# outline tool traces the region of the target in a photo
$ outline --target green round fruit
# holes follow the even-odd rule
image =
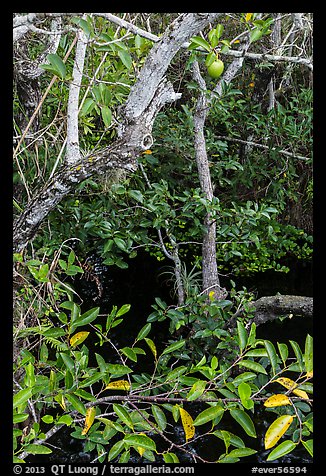
[[[216,59],[207,69],[208,73],[213,79],[217,79],[220,77],[224,70],[224,64],[220,59]]]

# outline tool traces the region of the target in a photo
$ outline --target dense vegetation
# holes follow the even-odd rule
[[[302,349],[294,339],[287,342],[257,338],[253,307],[247,306],[255,297],[245,287],[237,287],[237,279],[268,270],[289,273],[292,262],[312,259],[312,70],[299,60],[311,58],[311,14],[222,14],[217,20],[192,37],[186,48],[180,48],[167,70],[166,77],[181,96],[158,111],[152,129],[152,142],[137,155],[137,169],[132,174],[118,167],[82,180],[49,212],[28,244],[14,253],[14,443],[14,462],[28,461],[28,455],[38,455],[40,462],[52,452],[50,436],[66,427],[72,437],[84,441],[84,452],[97,451],[97,460],[124,463],[129,461],[177,463],[186,455],[194,462],[207,462],[195,445],[207,436],[217,440],[215,462],[236,463],[257,452],[256,413],[264,411],[269,425],[264,437],[265,461],[277,461],[301,447],[312,457],[312,336],[308,334]],[[138,33],[98,14],[76,17],[45,18],[15,43],[14,136],[14,213],[16,220],[50,184],[65,159],[69,102],[72,96],[71,85],[76,79],[73,42],[78,31],[88,38],[79,96],[79,152],[86,162],[119,139],[120,114],[155,43],[144,32],[161,37],[178,14],[121,14]],[[173,293],[168,303],[159,294],[128,344],[122,347],[111,339],[112,329],[118,326],[123,333],[124,317],[133,313],[133,303],[113,304],[110,312],[104,315],[100,305],[86,309],[75,285],[83,275],[93,280],[101,298],[101,280],[89,257],[107,266],[108,272],[118,267],[128,274],[128,266],[140,251],[166,264]],[[216,224],[215,255],[218,271],[231,277],[230,287],[219,294],[202,286],[202,249],[208,218]],[[208,100],[204,134],[213,198],[202,185],[194,139],[199,97]],[[225,80],[235,58],[230,54],[245,42],[247,57],[231,80]],[[59,40],[55,50],[43,58],[45,30],[54,29]],[[208,76],[207,69],[217,53],[224,63],[224,72],[218,80]],[[156,341],[156,327],[164,320],[169,332],[164,342]],[[171,430],[177,422],[185,432],[182,444]],[[41,68],[36,80],[26,74],[33,62]],[[203,87],[194,72],[197,63],[205,88],[203,97]],[[37,104],[43,105],[28,125]],[[289,57],[288,61],[277,61],[277,56]]]

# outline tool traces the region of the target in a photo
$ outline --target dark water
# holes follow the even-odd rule
[[[155,258],[138,256],[130,261],[128,270],[101,265],[100,260],[93,260],[94,270],[100,275],[103,288],[103,295],[99,300],[96,284],[92,281],[80,280],[75,282],[75,288],[83,299],[82,310],[86,310],[91,307],[100,306],[102,314],[109,313],[114,305],[119,307],[124,304],[132,304],[131,309],[124,317],[123,324],[112,330],[111,339],[119,348],[130,345],[152,311],[151,305],[155,302],[154,298],[158,296],[169,304],[175,303],[167,278],[163,273],[166,265],[159,266]],[[283,294],[312,295],[312,280],[311,265],[298,262],[290,274],[284,275],[277,273],[263,273],[253,278],[232,278],[237,284],[239,290],[243,284],[249,290],[255,292],[257,298],[266,295]],[[25,461],[30,462],[77,463],[86,463],[96,460],[97,452],[84,452],[83,441],[70,438],[71,429],[58,431],[48,442],[55,447],[50,455],[30,456]],[[275,418],[274,414],[256,408],[254,419],[258,437],[250,439],[226,412],[223,418],[223,428],[239,435],[247,446],[257,450],[257,454],[241,459],[245,463],[264,463],[269,452],[264,450],[263,438],[267,428]],[[307,333],[312,334],[312,319],[294,317],[283,321],[274,321],[257,327],[257,337],[285,343],[290,339],[295,340],[302,346]],[[225,452],[224,442],[213,436],[206,436],[191,443],[187,448],[210,461],[216,460],[220,454]],[[312,461],[304,447],[295,450],[292,454],[274,462],[297,464],[308,463]],[[168,321],[152,324],[155,342],[163,344],[169,340]],[[184,443],[184,433],[181,425],[176,425],[171,418],[167,429],[171,432],[170,438],[180,444]],[[190,455],[180,452],[178,456],[181,463],[190,463],[194,462]],[[164,441],[156,435],[149,435],[155,440],[160,449],[164,449]],[[195,415],[204,409],[194,403],[190,412]],[[144,366],[144,372],[149,363],[139,360]],[[144,463],[143,459],[135,459],[130,461]],[[101,353],[101,348],[95,347],[94,352]],[[228,288],[227,282],[221,284]]]

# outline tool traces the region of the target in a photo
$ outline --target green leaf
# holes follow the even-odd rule
[[[86,414],[86,410],[85,406],[75,395],[71,394],[65,394],[65,398],[70,402],[74,409],[78,411],[80,413],[85,416]]]
[[[199,36],[195,36],[191,38],[191,43],[188,48],[190,49],[199,46],[205,49],[206,51],[211,52],[211,47],[209,43],[201,37]]]
[[[31,398],[33,392],[33,388],[29,387],[21,390],[13,397],[13,408],[15,408],[27,402],[28,399]]]
[[[304,360],[306,372],[311,372],[313,369],[313,338],[308,334],[307,334],[305,343],[305,347]]]
[[[248,337],[247,332],[244,326],[241,321],[237,321],[237,327],[239,343],[240,351],[244,350],[245,346],[246,348]]]
[[[215,430],[212,434],[223,440],[225,440],[225,433],[228,433],[230,446],[231,445],[234,446],[238,448],[243,448],[246,446],[245,445],[242,439],[236,435],[230,432],[226,432],[225,430]]]
[[[55,418],[51,415],[45,415],[41,418],[44,423],[49,424],[53,423],[54,419]]]
[[[86,116],[86,115],[91,113],[95,106],[96,105],[93,99],[91,98],[87,98],[84,102],[80,112],[80,115],[81,117]]]
[[[86,325],[94,321],[97,317],[99,313],[100,308],[96,307],[89,310],[84,313],[76,318],[72,322],[70,326],[70,333],[73,333],[76,329],[78,327]]]
[[[219,40],[222,35],[224,30],[224,26],[222,24],[218,24],[215,29],[215,34]]]
[[[68,355],[62,352],[59,353],[63,361],[66,368],[73,374],[75,373],[75,365],[73,359]]]
[[[77,25],[83,30],[87,37],[88,36],[92,33],[91,32],[90,26],[86,20],[78,17],[73,17],[71,21]]]
[[[254,402],[250,399],[251,393],[251,389],[250,385],[245,382],[241,382],[239,386],[238,387],[238,391],[241,401],[242,405],[247,409],[249,409],[253,408],[254,404]]]
[[[112,114],[111,109],[107,106],[102,106],[101,109],[101,114],[105,127],[107,128],[110,126],[112,118]]]
[[[144,199],[144,197],[142,193],[138,190],[129,190],[128,193],[129,196],[137,201],[141,203],[143,203]]]
[[[64,79],[66,76],[66,67],[64,63],[60,57],[56,54],[48,54],[47,56],[47,60],[50,62],[53,67],[57,72],[57,76],[58,76],[62,79]]]
[[[123,353],[131,360],[135,362],[137,362],[137,356],[133,349],[129,347],[125,347],[120,349],[122,353]]]
[[[213,407],[210,407],[202,411],[195,419],[193,423],[194,426],[199,426],[204,424],[210,421],[220,417],[224,414],[224,409],[221,405],[217,405]]]
[[[122,50],[122,49],[118,51],[118,55],[120,58],[122,62],[128,70],[131,68],[132,64],[132,59],[128,51]]]
[[[127,251],[127,247],[125,241],[123,239],[116,237],[114,237],[113,240],[117,247],[123,251]]]
[[[127,374],[132,372],[132,369],[126,365],[116,364],[107,364],[107,370],[111,375],[113,377],[119,377]]]
[[[134,434],[130,435],[125,436],[123,441],[126,443],[131,446],[144,448],[144,449],[157,452],[156,451],[156,443],[150,438],[146,435]]]
[[[172,352],[179,349],[185,345],[185,340],[181,340],[172,344],[165,348],[161,355],[164,355]]]
[[[252,449],[248,448],[244,447],[246,448],[238,448],[231,451],[228,454],[229,457],[244,457],[249,456],[253,454],[257,453],[257,450]]]
[[[287,345],[283,343],[279,343],[277,342],[278,349],[282,360],[285,365],[286,363],[286,361],[288,357],[288,349]]]
[[[179,460],[177,456],[173,453],[163,453],[163,458],[165,463],[179,463]]]
[[[113,404],[113,409],[114,411],[118,416],[127,426],[133,430],[133,423],[129,414],[127,410],[120,404]]]
[[[21,413],[13,415],[13,422],[14,424],[23,422],[24,421],[28,418],[29,415],[24,413]],[[52,418],[53,420],[53,417]],[[43,418],[42,419],[43,421]]]
[[[24,451],[28,453],[29,454],[48,454],[52,453],[52,450],[49,448],[43,445],[39,444],[30,444],[24,447]]]
[[[274,345],[268,340],[264,340],[264,344],[272,367],[272,373],[274,376],[277,372],[277,366],[278,358]]]
[[[120,317],[125,314],[130,311],[131,305],[129,304],[125,304],[121,306],[121,307],[117,312],[115,317]]]
[[[192,401],[195,400],[200,397],[203,393],[205,389],[206,383],[206,381],[200,380],[199,380],[195,382],[192,387],[188,393],[186,397],[188,401]]]
[[[261,29],[255,28],[250,33],[250,42],[252,43],[260,39],[263,35],[263,31]]]
[[[151,323],[146,323],[139,332],[136,338],[136,341],[142,340],[143,339],[148,335],[151,330]]]
[[[179,377],[183,374],[188,370],[188,367],[184,366],[181,366],[176,368],[167,374],[166,381],[173,380],[177,379]]]
[[[238,362],[237,366],[238,365],[260,373],[267,374],[267,373],[264,367],[260,364],[256,362],[248,360],[243,360],[239,362]]]
[[[230,413],[233,419],[239,423],[240,425],[249,436],[256,438],[256,432],[254,424],[250,417],[247,413],[240,409],[231,409]]]
[[[120,454],[125,445],[123,440],[119,440],[121,441],[116,442],[111,448],[109,452],[108,459],[110,461],[111,461],[117,456]]]
[[[272,461],[281,457],[291,452],[297,446],[294,442],[290,440],[286,440],[274,448],[274,450],[268,455],[267,460],[268,461]]]
[[[289,340],[294,352],[297,359],[300,370],[303,371],[304,369],[303,361],[303,357],[302,352],[298,343],[294,341],[290,340]]]
[[[160,407],[156,405],[152,405],[151,410],[157,424],[159,428],[163,431],[165,430],[167,423],[166,417],[163,411]]]
[[[305,441],[301,440],[301,441],[303,445],[311,456],[312,458],[313,456],[313,439],[312,439]]]
[[[256,324],[254,323],[252,323],[250,327],[250,331],[247,343],[248,346],[252,346],[255,343],[256,339]]]

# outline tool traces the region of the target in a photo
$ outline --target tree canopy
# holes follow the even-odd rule
[[[176,463],[180,461],[234,463],[258,453],[256,418],[259,411],[264,411],[269,424],[264,436],[265,461],[277,461],[300,448],[312,458],[312,335],[306,334],[303,347],[294,340],[286,342],[257,338],[256,327],[266,320],[293,315],[313,315],[311,297],[282,296],[260,301],[246,287],[238,288],[237,279],[263,272],[288,273],[294,261],[311,261],[313,249],[312,112],[312,29],[312,13],[16,13],[13,20],[14,71],[14,198],[14,462],[28,461],[29,455],[39,455],[39,461],[52,451],[48,440],[57,432],[67,428],[73,438],[83,440],[85,451],[96,453],[95,461],[128,461]],[[124,327],[124,316],[132,314],[133,303],[113,304],[109,313],[101,313],[102,282],[90,257],[96,257],[109,271],[118,268],[127,273],[130,262],[140,253],[166,265],[172,292],[170,302],[157,295],[151,311],[127,346],[115,345],[110,334],[116,326]],[[98,306],[85,308],[75,284],[84,275],[96,284]],[[213,462],[196,450],[196,443],[210,436],[219,443]],[[169,333],[164,343],[156,342],[155,329],[165,320]],[[184,443],[175,439],[171,428],[178,423],[184,431]]]

